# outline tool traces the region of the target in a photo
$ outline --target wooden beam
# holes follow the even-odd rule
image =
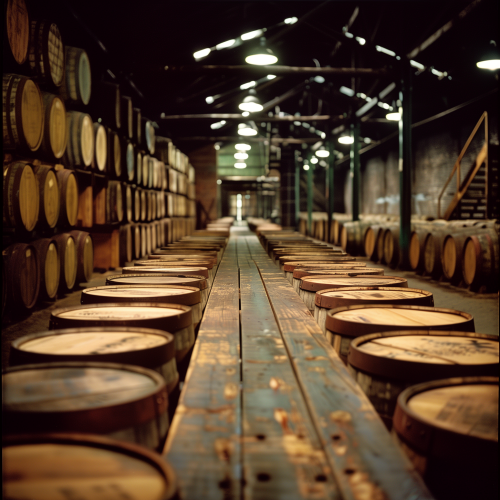
[[[213,119],[220,120],[224,119],[227,120],[231,119],[246,120],[251,117],[253,121],[278,122],[282,121],[285,122],[301,121],[299,122],[320,121],[324,121],[333,118],[329,115],[296,116],[292,115],[286,116],[253,115],[250,117],[244,117],[239,113],[208,113],[206,114],[195,114],[171,115],[161,116],[161,119],[166,120],[191,119]],[[333,117],[337,119],[344,119],[343,115]]]
[[[275,66],[239,65],[189,65],[187,66],[165,66],[165,71],[172,73],[186,73],[211,72],[215,73],[236,72],[283,75],[303,74],[314,75],[324,75],[337,76],[341,75],[348,76],[378,76],[390,74],[386,68],[343,68],[321,67],[308,67],[286,66],[279,65]]]
[[[191,137],[182,137],[173,139],[175,142],[182,141],[193,141],[218,142],[265,142],[269,140],[265,137],[252,137],[230,136],[211,137],[209,136],[195,136]],[[322,139],[318,137],[316,138],[271,138],[271,143],[284,143],[295,144],[310,143],[314,144]]]

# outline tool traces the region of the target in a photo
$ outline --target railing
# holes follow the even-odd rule
[[[483,163],[486,163],[486,177],[485,181],[486,191],[485,195],[487,199],[488,194],[487,190],[488,172],[488,116],[486,110],[480,118],[457,159],[450,175],[438,197],[438,218],[448,220],[465,193]],[[461,184],[461,161],[469,146],[483,122],[484,122],[485,141],[483,146],[477,156],[466,177]],[[441,217],[441,199],[444,193],[455,173],[457,174],[457,190],[444,215]]]

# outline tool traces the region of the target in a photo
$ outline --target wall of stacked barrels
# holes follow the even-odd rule
[[[167,138],[155,136],[153,122],[143,116],[130,97],[122,94],[119,85],[100,81],[91,72],[91,62],[84,48],[65,46],[56,23],[31,17],[23,0],[9,0],[6,4],[6,29],[4,39],[3,110],[3,137],[4,157],[3,174],[3,310],[9,301],[8,312],[21,312],[34,306],[38,299],[54,299],[56,295],[73,289],[78,283],[88,281],[94,268],[111,269],[146,255],[155,249],[192,232],[196,224],[194,170],[187,157]]]
[[[252,220],[253,226],[264,248],[292,285],[316,320],[327,340],[347,366],[349,373],[365,392],[385,424],[422,477],[437,500],[481,498],[494,500],[498,495],[498,396],[499,340],[497,335],[487,335],[475,331],[473,316],[465,311],[443,308],[434,303],[433,294],[426,290],[409,288],[406,278],[384,275],[384,269],[375,267],[338,247],[291,232],[269,227],[264,221]],[[342,229],[344,246],[348,240],[348,249],[357,249]],[[339,433],[331,438],[342,445],[343,433]],[[343,229],[353,227],[345,219]]]
[[[493,292],[498,290],[500,253],[499,242],[499,220],[456,220],[448,221],[422,216],[412,216],[409,252],[409,262],[411,269],[420,275],[429,277],[478,292]],[[344,251],[357,256],[365,256],[375,263],[383,263],[395,269],[400,265],[399,233],[399,217],[387,215],[361,215],[359,221],[353,222],[349,214],[334,213],[331,229],[331,243],[341,246]],[[327,241],[327,213],[313,213],[312,237],[323,241]],[[301,213],[299,227],[301,234],[307,234],[307,213]]]

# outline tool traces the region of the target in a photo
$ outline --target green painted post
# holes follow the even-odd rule
[[[311,236],[312,234],[312,222],[313,200],[313,171],[314,165],[309,163],[309,168],[307,171],[307,213],[308,211],[307,229],[308,235]]]
[[[360,167],[359,144],[359,136],[360,128],[359,121],[356,119],[354,123],[351,124],[351,137],[353,138],[353,142],[351,146],[350,157],[350,173],[352,180],[352,221],[359,221],[360,203]]]
[[[295,227],[297,231],[299,230],[300,210],[300,178],[301,170],[300,172],[301,166],[298,160],[300,156],[300,152],[297,150],[294,151],[295,165],[295,190],[294,188],[295,196]]]
[[[334,148],[331,140],[327,140],[325,144],[326,148],[330,155],[326,159],[327,164],[326,171],[326,187],[327,209],[327,239],[328,243],[332,243],[332,236],[331,232],[334,208]],[[326,137],[330,138],[330,128],[327,124],[326,133]]]
[[[399,164],[400,196],[400,232],[399,236],[400,256],[400,267],[403,269],[409,269],[409,245],[411,233],[411,211],[412,199],[411,186],[412,164],[412,135],[411,131],[412,117],[412,69],[409,63],[404,63],[402,70],[400,97],[402,114],[399,124]]]

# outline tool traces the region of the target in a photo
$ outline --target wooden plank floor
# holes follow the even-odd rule
[[[336,499],[353,500],[426,499],[431,497],[417,473],[396,445],[372,406],[326,339],[299,296],[264,251],[255,235],[233,232],[219,268],[201,326],[182,393],[163,454],[177,471],[182,499]]]

